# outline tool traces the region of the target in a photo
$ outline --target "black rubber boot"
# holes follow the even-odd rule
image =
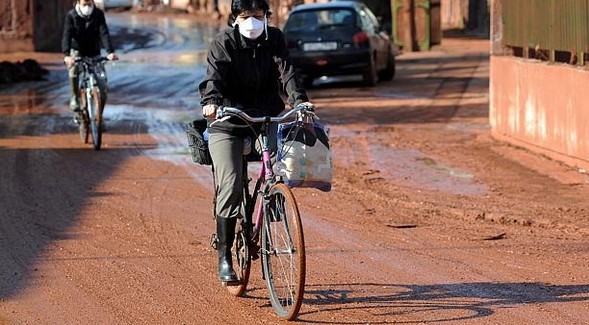
[[[79,82],[79,78],[77,77],[74,77],[70,78],[70,109],[75,112],[76,111],[80,110],[80,104],[79,99],[80,93]]]
[[[218,271],[219,279],[223,282],[234,282],[239,280],[233,268],[232,263],[231,248],[234,242],[235,230],[237,218],[217,218],[217,246],[219,262],[218,263]]]

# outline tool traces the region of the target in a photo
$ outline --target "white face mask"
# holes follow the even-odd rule
[[[263,33],[265,26],[265,22],[257,19],[253,17],[250,17],[245,20],[236,24],[240,25],[239,26],[239,32],[245,37],[249,39],[256,39]]]
[[[92,14],[94,7],[91,5],[87,6],[79,6],[80,10],[81,13],[85,16],[90,16]]]

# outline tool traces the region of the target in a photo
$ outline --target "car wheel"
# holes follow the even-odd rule
[[[381,71],[379,75],[380,80],[385,81],[389,81],[393,79],[396,71],[395,57],[393,53],[391,51],[387,60],[387,65],[385,69],[386,70]]]
[[[374,57],[372,56],[371,56],[369,64],[363,75],[363,82],[365,86],[367,86],[371,87],[376,86],[376,85],[378,81],[378,75],[375,63]]]

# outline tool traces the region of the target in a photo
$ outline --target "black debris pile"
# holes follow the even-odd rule
[[[0,84],[6,84],[24,81],[29,81],[42,80],[44,76],[48,73],[48,70],[44,69],[38,62],[32,59],[27,59],[21,62],[13,63],[8,61],[4,61],[0,62]]]

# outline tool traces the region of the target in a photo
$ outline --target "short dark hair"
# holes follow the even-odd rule
[[[231,14],[229,17],[228,23],[231,27],[235,21],[237,16],[241,13],[245,11],[250,11],[263,10],[268,18],[272,15],[271,14],[268,2],[265,0],[232,0],[231,7]]]

